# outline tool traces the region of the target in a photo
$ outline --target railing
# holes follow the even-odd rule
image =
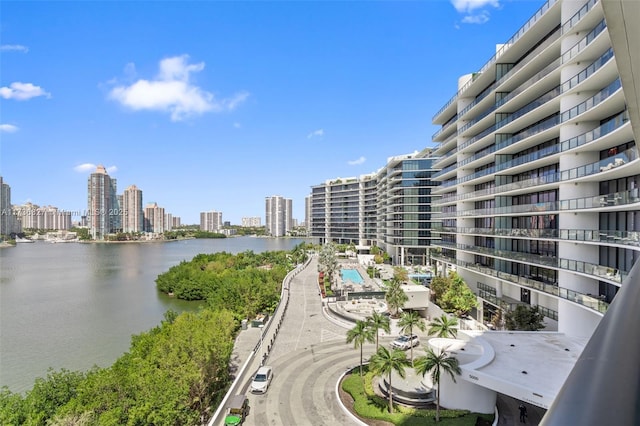
[[[473,74],[476,76],[480,75],[490,67],[505,51],[525,34],[533,24],[539,20],[558,0],[547,0],[543,6],[501,47],[478,72]],[[473,78],[466,84],[433,116],[432,121],[451,105],[462,93],[468,89],[475,79]]]
[[[311,262],[313,258],[310,256],[304,264],[289,272],[286,276],[283,281],[281,293],[281,298],[271,318],[263,329],[260,330],[261,334],[260,339],[239,371],[235,379],[211,418],[206,424],[212,426],[223,423],[224,410],[229,398],[240,391],[240,386],[247,377],[247,367],[253,360],[263,343],[268,346],[263,355],[262,363],[267,359],[279,331],[288,307],[289,299],[289,291],[291,282],[295,276],[306,268]],[[271,330],[273,326],[274,330]]]
[[[592,8],[599,0],[590,0],[567,21],[562,25],[562,33],[564,34],[568,31],[580,21]]]
[[[613,50],[614,49],[610,48],[595,61],[571,78],[563,83],[561,87],[562,87],[561,92],[564,93],[576,86],[587,79],[593,74],[609,62],[613,58],[614,54]]]
[[[620,78],[616,78],[611,84],[600,91],[592,97],[584,101],[568,110],[561,113],[561,122],[567,121],[587,111],[601,103],[607,99],[613,94],[622,88]]]
[[[494,277],[501,280],[535,290],[564,299],[589,308],[601,313],[605,313],[609,309],[609,304],[597,297],[554,285],[503,272],[484,266],[441,255],[432,255],[433,259],[456,265],[460,267]]]
[[[577,43],[568,51],[562,55],[562,63],[564,64],[568,62],[580,52],[596,38],[606,27],[606,23],[604,18],[594,29]]]

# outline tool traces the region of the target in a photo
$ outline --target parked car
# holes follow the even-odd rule
[[[233,395],[229,400],[227,407],[227,413],[225,419],[225,426],[236,426],[241,425],[244,421],[249,411],[248,398],[244,395]]]
[[[401,335],[395,340],[391,344],[392,348],[406,350],[419,345],[419,339],[417,335]]]
[[[251,393],[264,393],[267,391],[273,377],[272,368],[268,366],[264,366],[259,368],[254,377],[251,383],[250,387]]]

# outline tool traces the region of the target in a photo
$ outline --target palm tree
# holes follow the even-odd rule
[[[394,316],[397,316],[399,309],[405,304],[408,299],[407,295],[404,292],[401,287],[401,282],[396,280],[392,280],[388,287],[386,292],[385,299],[389,307],[393,310]]]
[[[379,348],[377,352],[370,358],[370,368],[377,376],[388,375],[389,386],[388,388],[389,398],[389,412],[393,414],[393,393],[391,379],[391,374],[395,371],[401,378],[405,378],[405,369],[409,364],[409,363],[404,352],[398,349],[390,351],[384,346]]]
[[[423,376],[427,373],[431,373],[432,382],[437,385],[436,398],[437,409],[436,412],[436,422],[439,422],[440,400],[440,383],[441,373],[444,372],[450,375],[454,383],[456,382],[455,375],[460,375],[461,371],[457,358],[448,355],[445,348],[437,353],[430,347],[425,355],[416,359],[415,368],[416,373],[420,374]]]
[[[387,316],[383,315],[378,312],[374,312],[367,320],[370,328],[375,331],[376,343],[376,351],[378,350],[379,344],[379,330],[381,329],[387,333],[390,333],[390,320]]]
[[[434,335],[441,338],[450,338],[448,337],[457,338],[457,328],[458,322],[455,317],[450,318],[444,314],[442,316],[434,319],[429,325],[429,329],[428,331],[429,335]]]
[[[415,327],[423,332],[427,328],[424,322],[417,312],[404,312],[398,323],[402,333],[406,335],[412,335],[414,326]],[[411,362],[413,366],[413,344],[410,346]]]
[[[347,337],[346,342],[349,343],[354,342],[354,348],[360,348],[360,375],[362,378],[363,352],[363,346],[365,342],[374,343],[374,335],[373,337],[374,330],[370,328],[368,323],[360,320],[361,321],[357,321],[355,327],[351,329],[347,332]]]

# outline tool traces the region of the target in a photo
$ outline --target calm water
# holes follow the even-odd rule
[[[129,349],[131,335],[145,331],[159,324],[168,308],[178,311],[197,308],[199,303],[179,301],[165,296],[156,290],[154,281],[159,274],[183,260],[189,260],[197,254],[223,251],[234,253],[250,250],[257,252],[276,250],[291,250],[304,239],[238,237],[225,239],[201,239],[167,243],[123,244],[83,244],[77,243],[55,244],[39,242],[0,249],[0,387],[5,385],[15,392],[22,392],[31,388],[36,377],[45,377],[49,366],[55,369],[86,370],[95,365],[103,367],[111,365],[121,354]]]

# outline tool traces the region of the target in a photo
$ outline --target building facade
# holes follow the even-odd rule
[[[241,220],[241,226],[244,227],[261,227],[262,225],[261,218],[259,217],[243,217]]]
[[[122,216],[123,232],[128,233],[144,232],[143,192],[135,185],[131,185],[124,190],[122,198]]]
[[[276,237],[284,236],[289,231],[293,228],[292,211],[292,200],[279,196],[271,196],[265,198],[265,226],[269,235]]]
[[[0,176],[0,236],[8,236],[14,231],[14,227],[13,212],[11,202],[11,189],[9,185],[4,182],[2,176]]]
[[[514,309],[519,304],[538,306],[546,317],[547,329],[556,329],[569,335],[590,336],[615,296],[625,276],[639,256],[640,234],[638,153],[617,65],[601,3],[594,0],[565,1],[549,0],[510,40],[498,47],[496,53],[478,72],[460,77],[455,95],[433,116],[433,123],[442,126],[433,136],[441,170],[434,178],[441,184],[434,192],[439,195],[437,218],[441,221],[438,262],[445,268],[456,270],[480,297],[479,320],[487,321],[502,311]]]
[[[13,205],[14,226],[15,232],[21,232],[28,229],[39,230],[69,230],[72,226],[72,212],[68,211],[60,210],[56,207],[50,206],[41,207],[31,203],[26,203],[22,205]]]
[[[116,194],[117,186],[117,180],[109,176],[104,166],[99,165],[94,173],[92,173],[88,179],[88,186],[87,225],[93,239],[103,240],[106,235],[119,231],[118,226],[120,222],[120,208]]]
[[[405,265],[409,264],[426,265],[429,259],[429,248],[434,237],[432,233],[433,221],[431,216],[432,190],[437,183],[431,180],[431,176],[437,172],[433,163],[437,160],[428,148],[422,151],[390,158],[385,166],[374,173],[357,177],[333,179],[312,187],[309,200],[310,236],[319,239],[321,243],[334,242],[341,244],[353,243],[363,249],[378,246],[390,255],[394,263]]]
[[[222,228],[222,212],[213,211],[201,212],[200,215],[200,230],[210,232],[220,232]]]
[[[158,204],[154,202],[147,204],[144,210],[144,215],[145,231],[151,233],[162,234],[165,230],[165,209],[156,205]]]

